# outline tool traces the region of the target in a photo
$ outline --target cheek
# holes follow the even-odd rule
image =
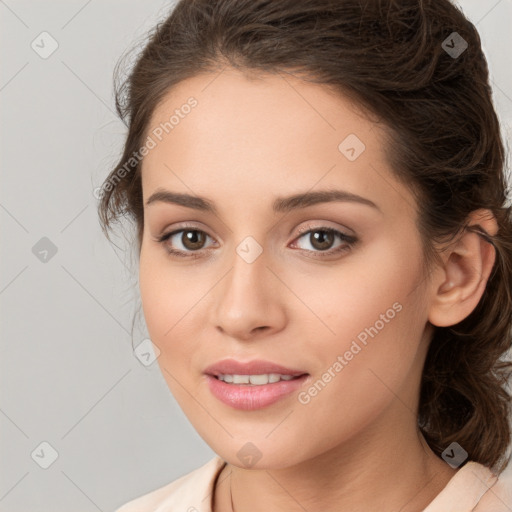
[[[158,271],[159,267],[150,263],[149,257],[145,258],[141,256],[139,276],[139,285],[143,311],[148,330],[154,342],[160,341],[164,339],[165,334],[174,325],[173,310],[171,306],[176,291],[171,280],[170,282]]]
[[[362,406],[357,397],[364,396],[375,404],[390,397],[390,389],[398,389],[406,378],[415,362],[419,346],[426,323],[426,313],[422,295],[422,279],[421,254],[419,247],[411,245],[406,251],[397,242],[374,247],[370,252],[360,254],[323,277],[315,277],[315,286],[305,280],[298,284],[298,293],[307,299],[308,305],[317,318],[309,326],[309,339],[315,340],[314,345],[303,348],[309,351],[316,378],[322,381],[304,397],[305,402],[313,394],[318,407],[328,407],[329,403],[344,402],[345,406],[355,411]]]
[[[316,329],[318,339],[338,350],[342,348],[361,333],[360,339],[364,342],[365,334],[369,338],[368,329],[374,334],[376,328],[380,336],[388,331],[405,328],[401,320],[409,315],[409,322],[413,319],[415,312],[421,314],[421,304],[418,300],[422,282],[421,251],[418,244],[411,244],[406,248],[396,240],[383,237],[382,242],[373,244],[370,249],[364,249],[341,261],[338,267],[326,268],[312,276],[304,275],[300,278],[291,274],[286,277],[287,282],[294,282],[294,292],[308,307],[312,314],[307,315],[315,320],[310,327]],[[420,318],[415,318],[416,325]]]
[[[139,286],[143,310],[148,330],[158,339],[164,341],[171,337],[174,327],[192,306],[199,290],[198,281],[194,280],[193,287],[186,277],[188,269],[184,271],[171,264],[166,257],[164,250],[157,248],[147,247],[143,245],[140,256],[139,273]]]
[[[193,316],[192,306],[197,299],[193,300],[194,291],[183,287],[171,276],[166,274],[165,266],[160,266],[141,256],[140,262],[139,283],[143,311],[148,332],[151,340],[159,348],[160,352],[157,362],[163,377],[167,384],[169,389],[187,415],[190,414],[190,407],[195,412],[189,395],[185,390],[192,390],[191,381],[192,375],[190,371],[192,356],[198,350],[196,337],[192,335],[187,335],[187,324]]]
[[[193,281],[195,285],[191,287],[190,280],[186,279],[181,271],[177,270],[171,271],[171,266],[160,260],[164,257],[147,251],[147,253],[141,251],[139,273],[139,285],[143,312],[148,331],[152,340],[159,348],[161,352],[161,359],[166,360],[170,349],[178,332],[183,332],[194,313],[193,309],[194,304],[198,302],[202,294],[197,280]],[[193,349],[193,339],[189,344],[174,344],[173,350],[183,347],[189,350]]]

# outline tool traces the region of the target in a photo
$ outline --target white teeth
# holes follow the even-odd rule
[[[231,375],[227,374],[223,375],[218,375],[218,379],[223,381],[227,383],[240,384],[263,385],[270,383],[274,383],[280,380],[285,380],[287,381],[295,378],[291,375],[284,375],[272,373],[270,374],[248,375],[236,375],[238,374]]]
[[[264,374],[260,375],[253,375],[249,376],[249,380],[250,384],[257,385],[261,385],[268,384],[269,380],[269,376]]]
[[[248,384],[250,379],[250,376],[246,375],[233,375],[233,383],[236,384]]]

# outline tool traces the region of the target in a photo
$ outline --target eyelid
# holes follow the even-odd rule
[[[315,224],[315,223],[302,226],[297,229],[298,236],[304,235],[303,234],[311,231],[317,229],[317,230],[330,229],[337,231],[348,237],[356,238],[355,233],[350,229],[345,227],[333,226],[327,223],[327,221],[315,221],[321,224]]]
[[[182,231],[197,231],[203,233],[211,239],[215,241],[215,238],[209,234],[206,230],[196,225],[187,223],[186,222],[179,225],[169,231],[163,233],[154,237],[154,240],[158,242],[164,242],[171,237],[178,233]],[[200,252],[198,251],[188,251],[191,252]]]
[[[191,230],[199,231],[204,233],[213,239],[214,237],[209,234],[207,230],[200,226],[188,222],[180,223],[172,229],[168,231],[164,230],[161,234],[156,236],[154,240],[158,240],[176,233],[177,232],[185,230]]]
[[[355,244],[359,242],[359,238],[354,235],[349,234],[338,228],[337,228],[325,224],[321,225],[310,225],[299,229],[299,235],[294,238],[293,242],[300,239],[306,235],[313,232],[320,231],[329,232],[333,233],[336,237],[344,242],[344,245],[333,248],[323,251],[313,251],[299,248],[299,250],[318,255],[317,258],[325,258],[350,250]]]

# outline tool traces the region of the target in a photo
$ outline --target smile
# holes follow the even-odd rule
[[[258,385],[262,385],[279,382],[281,380],[287,381],[296,378],[298,378],[291,375],[287,375],[274,373],[268,374],[245,375],[233,374],[221,374],[217,376],[218,379],[223,381],[227,383],[239,384]]]

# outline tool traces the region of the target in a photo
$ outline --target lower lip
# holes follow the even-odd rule
[[[229,384],[216,378],[211,375],[206,375],[209,388],[213,395],[222,402],[236,409],[245,410],[256,410],[270,405],[298,390],[309,375],[305,375],[288,381],[280,381],[263,385]]]

